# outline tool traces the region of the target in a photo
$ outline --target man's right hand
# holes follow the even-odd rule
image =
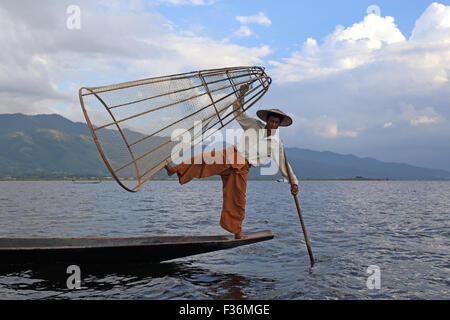
[[[294,184],[295,185],[291,185],[291,191],[292,195],[297,196],[299,192],[298,185]]]
[[[248,84],[245,84],[241,85],[241,86],[239,90],[240,90],[240,96],[246,95],[244,94],[248,91],[249,87]]]

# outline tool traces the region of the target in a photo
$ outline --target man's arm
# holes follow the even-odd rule
[[[239,95],[238,99],[233,103],[233,113],[236,118],[236,119],[243,129],[246,130],[252,128],[259,128],[259,121],[251,117],[245,112],[243,110],[244,97],[246,92],[248,91],[248,85],[243,84],[240,88],[238,95]]]
[[[277,143],[279,147],[278,148],[278,155],[274,155],[274,159],[277,163],[281,174],[291,183],[291,192],[294,196],[298,194],[298,180],[294,173],[290,164],[286,161],[284,147],[282,143],[279,139],[274,140],[273,138],[272,143]],[[291,180],[290,176],[291,178],[292,176],[292,182]]]
[[[293,180],[291,186],[291,192],[293,195],[297,195],[299,190],[298,189],[298,180],[293,171],[289,163],[288,164],[288,169],[291,173],[292,171]]]
[[[296,195],[298,192],[298,180],[293,171],[292,168],[288,162],[286,168],[286,161],[284,156],[284,152],[283,151],[282,158],[283,158],[280,165],[280,171],[285,178],[288,179],[291,184],[291,192]],[[292,182],[289,178],[290,175],[292,178]]]

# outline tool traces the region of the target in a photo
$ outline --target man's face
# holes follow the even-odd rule
[[[270,116],[267,121],[266,125],[266,129],[269,130],[274,130],[278,129],[278,128],[280,124],[280,119],[276,117]]]

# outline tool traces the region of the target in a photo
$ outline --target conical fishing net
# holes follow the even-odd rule
[[[207,134],[214,129],[220,130],[236,118],[231,107],[239,95],[239,87],[246,83],[250,88],[244,96],[242,112],[254,105],[268,90],[271,80],[261,67],[237,67],[200,71],[136,81],[99,87],[81,88],[79,92],[81,106],[99,152],[112,175],[122,187],[129,191],[137,191],[164,167],[166,160],[171,158],[171,154],[177,153],[177,148],[181,148],[180,139],[182,132],[189,132],[192,139],[191,147],[207,138]],[[202,130],[193,130],[199,126]]]

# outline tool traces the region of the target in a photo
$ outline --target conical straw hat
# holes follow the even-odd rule
[[[283,118],[280,123],[280,126],[286,127],[291,125],[293,122],[292,118],[280,110],[278,109],[270,109],[266,110],[258,110],[257,113],[256,113],[259,118],[264,121],[267,122],[269,113],[273,113],[281,115]]]

